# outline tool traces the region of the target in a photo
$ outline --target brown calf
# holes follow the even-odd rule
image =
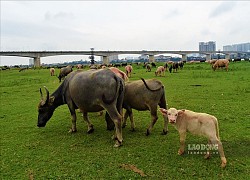
[[[217,118],[211,115],[204,113],[199,113],[188,110],[178,110],[174,108],[171,108],[167,110],[163,108],[160,108],[160,110],[163,115],[168,117],[170,123],[178,130],[180,137],[180,149],[178,150],[178,154],[181,155],[184,153],[185,142],[186,136],[186,132],[188,131],[193,134],[204,136],[208,138],[208,142],[211,146],[211,144],[218,145],[218,150],[220,155],[221,161],[221,167],[225,167],[227,162],[224,153],[222,144],[219,137],[219,130]],[[208,159],[210,157],[210,153],[208,151],[204,158]]]

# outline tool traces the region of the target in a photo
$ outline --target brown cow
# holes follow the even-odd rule
[[[50,75],[53,76],[55,75],[55,69],[54,68],[50,68]]]
[[[214,71],[219,68],[225,67],[226,69],[226,71],[228,71],[229,61],[228,59],[222,59],[218,60],[214,63],[212,67]]]
[[[161,77],[161,75],[165,76],[165,74],[166,68],[163,66],[159,66],[155,72],[155,73],[156,76],[160,75]]]
[[[126,75],[129,77],[131,77],[131,75],[133,68],[131,65],[126,65],[128,66],[125,66]]]
[[[160,108],[160,110],[163,115],[164,116],[168,117],[170,123],[178,130],[180,137],[180,149],[178,150],[178,154],[181,155],[184,153],[185,142],[186,136],[186,132],[188,131],[193,134],[200,135],[204,136],[208,138],[208,142],[211,146],[211,144],[218,145],[218,149],[221,159],[221,167],[225,167],[227,162],[224,153],[222,144],[219,137],[219,130],[217,118],[211,115],[204,113],[199,113],[188,110],[178,110],[174,108],[171,108],[167,110],[163,108]],[[208,159],[210,157],[210,153],[208,151],[204,158]]]

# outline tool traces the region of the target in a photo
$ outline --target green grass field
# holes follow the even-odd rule
[[[134,117],[136,125],[136,131],[131,133],[129,120],[127,127],[123,129],[123,146],[119,148],[113,148],[114,143],[111,137],[114,132],[107,131],[104,116],[100,116],[96,113],[89,113],[90,119],[94,125],[95,131],[91,134],[87,134],[87,125],[82,119],[81,114],[77,112],[77,133],[71,134],[67,132],[71,126],[71,117],[67,105],[59,106],[45,128],[36,127],[38,114],[37,107],[40,100],[39,88],[45,86],[49,89],[50,93],[54,92],[59,85],[58,78],[50,76],[48,69],[19,71],[15,70],[9,70],[1,71],[1,82],[0,86],[1,104],[0,114],[1,124],[1,179],[96,179],[249,179],[250,175],[250,62],[230,62],[229,71],[221,70],[213,71],[208,63],[194,64],[185,64],[184,69],[174,73],[166,73],[165,77],[155,77],[154,73],[155,69],[150,72],[139,66],[133,65],[134,70],[130,81],[136,80],[142,77],[146,79],[155,78],[161,80],[164,84],[169,107],[175,107],[179,109],[185,109],[212,114],[218,118],[220,130],[220,135],[228,163],[225,169],[220,168],[220,159],[218,154],[214,154],[209,160],[203,159],[203,155],[186,154],[178,157],[179,139],[178,132],[171,126],[169,126],[169,135],[161,135],[163,127],[163,119],[160,113],[158,121],[155,125],[150,136],[145,136],[146,129],[150,122],[149,110],[141,112],[134,110]],[[186,151],[188,144],[207,144],[207,139],[188,134],[186,144]],[[130,165],[137,167],[139,172],[128,167]],[[56,69],[57,75],[60,70]]]

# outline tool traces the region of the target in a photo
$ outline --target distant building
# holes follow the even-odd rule
[[[207,42],[199,42],[199,51],[216,51],[216,42],[214,41],[211,41]]]
[[[118,60],[118,55],[112,55],[107,58],[109,58],[109,62],[110,61],[116,60],[114,61]],[[103,62],[103,57],[101,55],[100,60],[101,61]]]
[[[250,52],[250,43],[243,43],[239,44],[236,44],[223,46],[223,51],[239,51],[239,52],[241,51],[246,52]]]
[[[34,66],[34,60],[35,59],[31,58],[29,60],[29,66]]]

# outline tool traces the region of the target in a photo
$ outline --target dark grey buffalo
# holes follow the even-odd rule
[[[60,83],[61,81],[61,79],[65,78],[69,73],[73,71],[73,70],[71,66],[66,66],[68,67],[64,67],[60,69],[60,72],[58,77],[59,81]]]
[[[161,81],[155,79],[151,79],[145,80],[142,77],[141,80],[134,81],[128,82],[125,83],[125,93],[124,97],[123,108],[127,110],[126,111],[124,117],[123,127],[127,126],[126,125],[126,120],[129,116],[131,123],[131,127],[133,131],[135,127],[135,125],[133,117],[132,109],[135,109],[140,111],[144,111],[149,110],[151,115],[151,122],[147,129],[146,135],[150,134],[152,129],[158,118],[157,114],[157,110],[158,104],[161,108],[165,106],[167,110],[167,105],[165,96],[165,92],[164,87]],[[168,130],[168,120],[167,118],[163,116],[164,120],[164,125],[163,134],[167,134]]]
[[[155,79],[151,79],[145,80],[141,78],[143,80],[139,80],[125,83],[125,93],[124,97],[123,108],[127,110],[126,111],[124,117],[123,127],[127,126],[126,125],[126,120],[129,116],[131,123],[131,127],[133,131],[135,129],[135,125],[133,117],[132,109],[135,109],[140,111],[144,111],[149,110],[151,115],[151,122],[147,129],[146,135],[150,134],[152,129],[158,118],[157,114],[157,110],[158,104],[161,108],[164,107],[167,109],[167,105],[165,96],[165,92],[164,87],[161,81]],[[164,125],[163,134],[167,134],[168,130],[168,118],[163,116],[164,120]]]
[[[71,132],[76,132],[76,114],[75,109],[80,109],[83,114],[83,119],[87,122],[88,126],[88,133],[94,132],[93,126],[89,120],[87,114],[89,112],[97,112],[105,109],[115,125],[115,134],[114,138],[116,141],[115,146],[117,147],[122,144],[122,125],[121,127],[122,119],[122,104],[124,96],[124,84],[123,80],[116,75],[109,69],[101,69],[99,70],[75,71],[69,74],[55,92],[50,95],[46,87],[46,99],[43,99],[41,88],[40,90],[41,96],[41,100],[38,106],[38,127],[44,127],[49,119],[52,117],[53,113],[58,106],[65,104],[67,104],[71,114],[72,118],[72,125]]]

